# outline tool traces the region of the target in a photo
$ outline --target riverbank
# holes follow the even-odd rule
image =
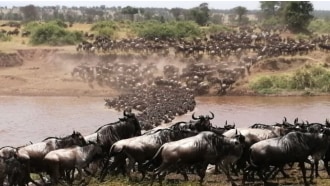
[[[8,54],[2,53],[0,57],[0,63],[8,66],[0,66],[0,95],[29,96],[68,96],[73,97],[77,96],[98,97],[112,97],[117,96],[122,93],[115,89],[108,86],[101,86],[95,82],[91,83],[85,82],[81,79],[72,76],[72,72],[74,68],[80,65],[96,65],[100,59],[97,55],[89,55],[78,53],[71,51],[72,48],[66,47],[52,48],[38,48],[34,47],[29,49],[20,49],[13,53]],[[330,95],[326,92],[320,92],[308,89],[301,90],[273,92],[270,94],[265,94],[252,90],[250,86],[250,82],[263,75],[265,76],[277,74],[289,74],[306,64],[321,63],[328,64],[328,55],[322,55],[322,57],[316,58],[321,55],[320,51],[313,51],[308,56],[286,57],[273,58],[260,61],[251,67],[251,72],[244,77],[239,79],[226,93],[227,96],[312,96],[317,96]],[[220,96],[215,89],[210,93],[205,96]]]

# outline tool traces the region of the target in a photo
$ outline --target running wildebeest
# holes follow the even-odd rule
[[[160,166],[155,169],[152,177],[151,184],[152,184],[157,174],[161,183],[163,178],[166,176],[166,172],[179,168],[193,165],[197,167],[197,173],[200,178],[200,183],[202,183],[205,176],[205,172],[208,164],[216,164],[221,163],[220,167],[224,168],[229,180],[232,181],[232,180],[229,174],[229,164],[234,163],[240,157],[243,152],[243,147],[244,137],[240,135],[237,136],[237,138],[229,138],[221,136],[209,131],[199,133],[197,136],[190,137],[177,141],[166,143],[159,148],[153,159],[146,163],[147,164],[154,162],[161,162]]]
[[[196,118],[193,112],[192,117],[193,121],[185,122],[178,122],[174,124],[169,127],[171,129],[184,129],[198,132],[203,131],[210,131],[212,125],[210,121],[210,120],[214,119],[214,114],[211,112],[210,112],[212,116],[211,117],[207,115],[206,116],[200,115],[197,119],[197,116]]]
[[[45,156],[43,161],[48,165],[52,183],[54,184],[58,183],[58,180],[60,176],[60,172],[62,171],[78,169],[79,177],[82,178],[82,169],[86,168],[91,162],[97,160],[97,159],[102,157],[102,149],[99,145],[92,142],[89,142],[90,144],[81,147],[79,146],[55,150],[50,152]]]
[[[272,165],[278,167],[282,170],[285,164],[294,162],[298,162],[303,175],[304,183],[306,185],[308,184],[306,178],[306,171],[305,167],[304,162],[311,164],[311,171],[310,180],[312,183],[313,177],[313,173],[314,169],[313,162],[308,159],[308,156],[312,156],[314,159],[316,155],[317,156],[322,157],[325,153],[330,143],[330,130],[326,129],[321,133],[313,133],[291,132],[286,135],[282,137],[275,138],[264,140],[254,144],[250,148],[250,166],[246,168],[245,174],[242,181],[244,183],[246,179],[246,174],[250,171],[257,171],[258,176],[267,184],[267,176],[264,176],[262,171]]]
[[[107,168],[109,164],[109,151],[112,145],[119,140],[130,138],[136,136],[140,136],[141,134],[141,127],[139,122],[134,113],[128,112],[127,114],[125,110],[124,111],[124,118],[120,118],[118,122],[108,124],[105,126],[100,127],[96,132],[99,136],[99,143],[101,146],[103,151],[108,157],[105,162],[101,172],[101,176],[107,173]],[[125,163],[125,159],[119,158],[121,159],[115,159],[114,164],[111,166],[116,167],[120,166],[122,170]]]
[[[17,150],[17,156],[20,161],[26,164],[28,172],[29,173],[33,172],[38,173],[45,171],[46,166],[45,165],[43,161],[42,161],[46,154],[53,150],[70,147],[76,145],[83,146],[81,145],[86,145],[86,142],[81,134],[81,133],[73,131],[73,133],[72,134],[62,138],[55,137],[51,137],[47,138],[41,142],[29,145],[22,147]],[[30,177],[30,181],[34,181],[31,179]]]
[[[110,150],[110,155],[118,155],[119,153],[123,153],[128,157],[129,161],[127,168],[126,167],[127,174],[131,180],[130,173],[134,166],[137,161],[139,166],[139,170],[142,174],[142,181],[145,176],[145,170],[141,166],[144,162],[152,158],[160,147],[165,143],[178,140],[195,135],[198,133],[186,130],[170,129],[166,128],[164,129],[160,129],[150,134],[140,136],[127,139],[121,140],[113,144]]]

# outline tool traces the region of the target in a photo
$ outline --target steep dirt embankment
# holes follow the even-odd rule
[[[109,96],[116,95],[116,91],[112,90],[107,87],[97,87],[90,86],[86,83],[72,78],[71,73],[72,69],[82,63],[94,63],[98,59],[94,57],[87,57],[82,54],[68,54],[62,53],[57,49],[30,49],[26,50],[18,50],[17,53],[7,54],[0,54],[0,64],[11,64],[13,65],[0,66],[0,95],[16,95],[39,96]]]

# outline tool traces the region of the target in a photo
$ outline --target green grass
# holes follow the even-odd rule
[[[260,94],[277,94],[282,92],[299,91],[306,92],[303,94],[309,95],[313,92],[328,93],[330,92],[330,72],[328,68],[320,64],[313,64],[315,65],[306,64],[304,66],[289,74],[265,75],[260,76],[251,81],[249,85],[250,88]]]

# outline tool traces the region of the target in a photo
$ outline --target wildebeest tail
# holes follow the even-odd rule
[[[148,169],[149,168],[154,169],[154,168],[159,166],[161,163],[162,159],[161,154],[164,147],[162,146],[161,146],[153,157],[152,159],[148,160],[144,163],[143,162],[143,167]]]
[[[253,150],[250,148],[248,153],[249,153],[248,163],[253,167],[255,168],[258,167],[255,163],[253,157],[253,155],[251,151]]]
[[[120,153],[124,150],[124,147],[118,148],[119,147],[115,144],[113,144],[110,149],[109,153],[109,157],[115,156],[116,155]]]

